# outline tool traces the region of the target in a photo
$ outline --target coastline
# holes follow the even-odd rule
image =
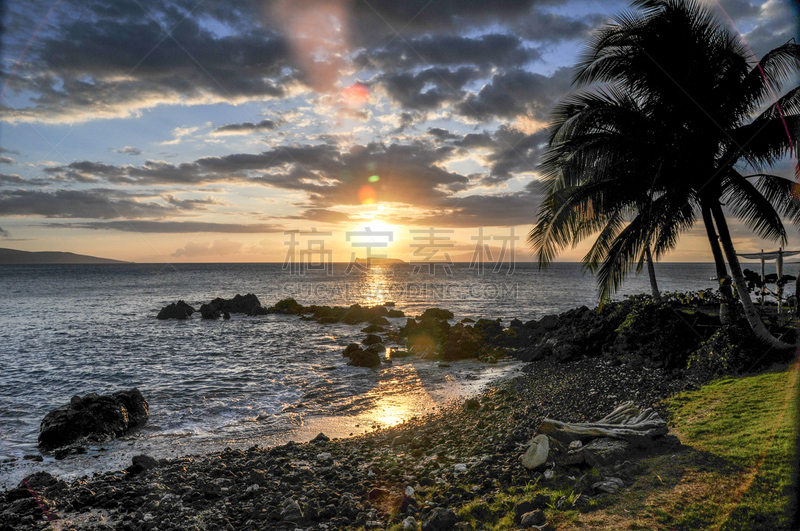
[[[543,418],[550,417],[568,421],[587,421],[602,417],[618,403],[631,399],[643,406],[653,406],[687,384],[658,369],[636,369],[595,359],[561,363],[543,361],[527,364],[525,374],[493,385],[475,399],[446,406],[436,413],[351,438],[292,443],[267,449],[257,447],[157,461],[151,470],[107,472],[35,490],[36,499],[15,488],[2,494],[9,506],[17,503],[17,511],[0,513],[0,525],[8,529],[44,529],[51,525],[39,505],[47,510],[49,517],[72,529],[254,529],[267,527],[275,529],[320,529],[385,528],[411,516],[421,522],[438,509],[446,510],[508,486],[524,487],[537,480],[537,475],[522,467],[518,459]],[[408,486],[413,489],[413,496],[405,496]]]

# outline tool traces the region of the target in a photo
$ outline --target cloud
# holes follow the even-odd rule
[[[761,58],[769,51],[788,42],[792,39],[796,39],[800,22],[800,7],[796,3],[783,0],[769,0],[761,4],[757,16],[748,20],[754,25],[753,29],[743,35],[743,39],[752,50],[756,57]],[[751,14],[751,11],[745,8],[742,17]]]
[[[177,258],[186,258],[216,256],[225,256],[240,253],[245,244],[225,238],[211,242],[188,242],[185,247],[177,249],[171,256]]]
[[[0,153],[9,153],[13,154],[20,155],[20,151],[4,148],[1,145],[0,147]]]
[[[486,121],[492,118],[514,118],[521,115],[529,115],[540,120],[545,120],[553,103],[562,97],[570,88],[571,68],[559,68],[550,77],[520,69],[497,72],[488,84],[484,85],[477,94],[471,94],[463,101],[456,106],[457,112],[463,116],[480,121]]]
[[[21,190],[7,191],[0,190],[0,216],[39,216],[57,218],[109,219],[126,218],[130,219],[143,218],[159,218],[177,214],[188,209],[184,207],[148,201],[140,201],[127,194],[110,190],[97,189],[81,191],[75,190],[58,190],[53,192]]]
[[[376,50],[365,51],[358,55],[354,62],[357,67],[386,70],[411,69],[416,67],[432,65],[441,66],[459,66],[472,65],[484,70],[494,67],[512,67],[521,66],[540,57],[540,53],[534,49],[525,47],[519,36],[503,34],[487,34],[476,38],[454,35],[426,35],[409,39],[396,39]]]
[[[16,161],[12,158],[4,156],[0,156],[0,164],[14,164]]]
[[[537,42],[550,44],[573,39],[585,39],[593,29],[599,26],[606,17],[605,12],[600,4],[594,4],[602,13],[587,14],[579,18],[569,17],[555,13],[549,13],[539,9],[534,9],[525,16],[514,19],[508,23],[516,34],[529,40]]]
[[[420,142],[408,145],[372,143],[342,151],[336,146],[324,144],[280,147],[257,154],[235,154],[219,157],[204,157],[191,162],[175,165],[169,162],[148,160],[141,166],[115,166],[87,161],[78,161],[65,166],[47,169],[48,173],[88,180],[102,179],[115,184],[146,185],[180,184],[184,185],[227,182],[242,182],[307,193],[314,207],[323,208],[333,205],[360,205],[359,192],[366,185],[373,189],[377,201],[399,202],[410,204],[430,204],[454,192],[467,189],[469,177],[445,170],[443,165],[457,150],[452,147],[435,148]],[[376,174],[380,181],[372,183],[368,179]]]
[[[7,185],[14,185],[23,186],[27,185],[40,186],[45,186],[53,183],[49,179],[32,178],[23,178],[19,175],[15,174],[4,174],[0,173],[0,186]]]
[[[186,137],[197,131],[200,127],[177,127],[172,130],[172,136],[174,137],[172,140],[160,142],[161,145],[174,145],[180,143]]]
[[[0,237],[6,238],[10,238],[11,236],[11,234],[6,230],[1,227],[0,228]]]
[[[211,134],[222,135],[230,135],[245,134],[270,130],[274,130],[278,125],[275,121],[266,119],[258,123],[247,122],[236,124],[229,124],[220,126],[213,130]]]
[[[470,81],[480,79],[482,75],[479,70],[469,67],[463,67],[453,70],[443,67],[434,67],[415,73],[405,72],[382,74],[377,77],[376,83],[382,87],[388,97],[405,108],[416,110],[431,110],[439,108],[445,104],[460,101],[467,95],[463,88]]]
[[[260,223],[252,224],[221,223],[197,221],[165,221],[134,220],[128,221],[91,222],[73,223],[49,223],[45,226],[55,228],[101,230],[113,230],[126,232],[149,233],[226,233],[249,234],[282,233],[285,229],[282,225]]]
[[[55,123],[74,122],[103,118],[126,117],[161,104],[237,103],[283,97],[301,83],[284,37],[257,24],[257,17],[239,26],[238,30],[217,35],[200,22],[203,11],[195,12],[192,7],[179,8],[175,5],[146,2],[146,8],[135,2],[125,4],[130,8],[120,10],[110,2],[98,1],[81,6],[73,5],[71,11],[59,15],[63,18],[35,40],[24,62],[13,77],[7,72],[0,72],[0,81],[8,83],[8,89],[15,94],[31,94],[30,105],[13,108],[7,105],[0,106],[0,118],[9,122],[36,121]],[[215,11],[205,10],[205,14],[218,17],[229,16],[240,6]]]
[[[109,151],[121,154],[126,154],[136,156],[143,154],[141,150],[130,146],[126,146],[121,149],[117,149],[109,148]]]
[[[527,15],[537,0],[497,0],[490,2],[479,0],[439,0],[432,2],[425,0],[408,0],[404,1],[386,0],[373,0],[368,3],[354,2],[352,6],[354,36],[361,45],[376,45],[389,34],[402,30],[402,35],[413,35],[436,31],[441,32],[463,31],[479,26],[485,26]]]
[[[342,212],[325,209],[309,209],[302,211],[299,215],[288,216],[287,219],[318,221],[324,223],[337,223],[350,221],[351,217],[349,214]]]

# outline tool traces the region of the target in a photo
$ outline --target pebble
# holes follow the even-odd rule
[[[158,466],[133,474],[122,472],[102,473],[67,483],[53,478],[36,489],[52,517],[71,522],[70,531],[194,529],[201,520],[206,529],[341,530],[372,526],[430,531],[458,529],[462,525],[456,513],[463,504],[479,499],[489,500],[500,489],[534,483],[539,477],[553,478],[553,471],[527,472],[519,461],[522,443],[531,439],[544,415],[580,422],[592,421],[605,415],[619,402],[641,396],[636,401],[647,407],[683,386],[657,370],[641,372],[628,367],[607,365],[602,360],[590,359],[561,364],[545,361],[528,364],[525,375],[488,389],[479,399],[479,409],[467,409],[460,403],[439,408],[430,415],[349,439],[333,440],[321,433],[309,443],[292,443],[272,448],[229,449],[204,456],[190,456],[158,461]],[[32,497],[14,499],[16,489],[0,492],[0,530],[18,531],[47,528],[43,513]],[[550,498],[536,493],[516,516],[548,508]],[[593,386],[601,392],[591,401],[584,400],[585,389]],[[389,493],[385,498],[370,500],[367,495],[377,488]],[[85,519],[87,512],[101,514],[103,525]],[[605,477],[600,483],[611,482],[621,488],[623,480]],[[391,511],[403,503],[405,509],[392,520]],[[588,499],[580,495],[572,505],[588,504]],[[630,465],[612,473],[623,478]],[[31,514],[40,525],[32,526]]]

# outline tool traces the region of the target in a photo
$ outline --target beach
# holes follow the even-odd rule
[[[660,400],[688,385],[657,369],[641,370],[597,360],[583,360],[560,365],[547,361],[527,364],[524,375],[499,383],[469,402],[452,403],[439,412],[351,438],[331,439],[323,434],[304,444],[293,443],[269,448],[253,447],[157,461],[150,470],[102,472],[67,483],[60,481],[40,490],[23,488],[4,492],[5,503],[16,510],[2,513],[0,524],[9,529],[44,529],[60,525],[65,529],[97,530],[210,529],[321,529],[386,528],[411,516],[421,523],[439,510],[456,510],[473,499],[489,496],[511,486],[523,487],[543,480],[540,473],[526,470],[518,460],[544,417],[576,422],[598,419],[626,400],[657,408]]]

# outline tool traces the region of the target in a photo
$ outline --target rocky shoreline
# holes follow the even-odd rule
[[[0,493],[0,530],[45,529],[58,522],[65,529],[89,530],[230,529],[422,529],[428,531],[451,529],[481,529],[466,516],[465,507],[481,508],[480,521],[495,521],[510,510],[519,525],[527,514],[526,525],[542,524],[557,511],[569,508],[566,502],[537,493],[536,487],[564,482],[583,497],[582,511],[591,509],[585,501],[614,495],[594,490],[581,471],[554,469],[529,472],[519,460],[544,417],[579,423],[600,418],[628,399],[643,407],[659,407],[659,401],[691,384],[659,368],[636,368],[598,358],[564,362],[548,359],[528,363],[525,375],[499,383],[481,395],[459,404],[452,404],[433,415],[412,419],[398,426],[347,439],[329,440],[324,434],[305,444],[292,443],[268,449],[256,447],[160,461],[140,455],[125,471],[100,473],[67,483],[42,472],[25,479],[19,487]],[[527,487],[531,492],[527,505],[496,510],[490,502],[506,489]],[[614,469],[591,471],[595,480],[611,475],[625,482],[630,472],[624,463]]]

